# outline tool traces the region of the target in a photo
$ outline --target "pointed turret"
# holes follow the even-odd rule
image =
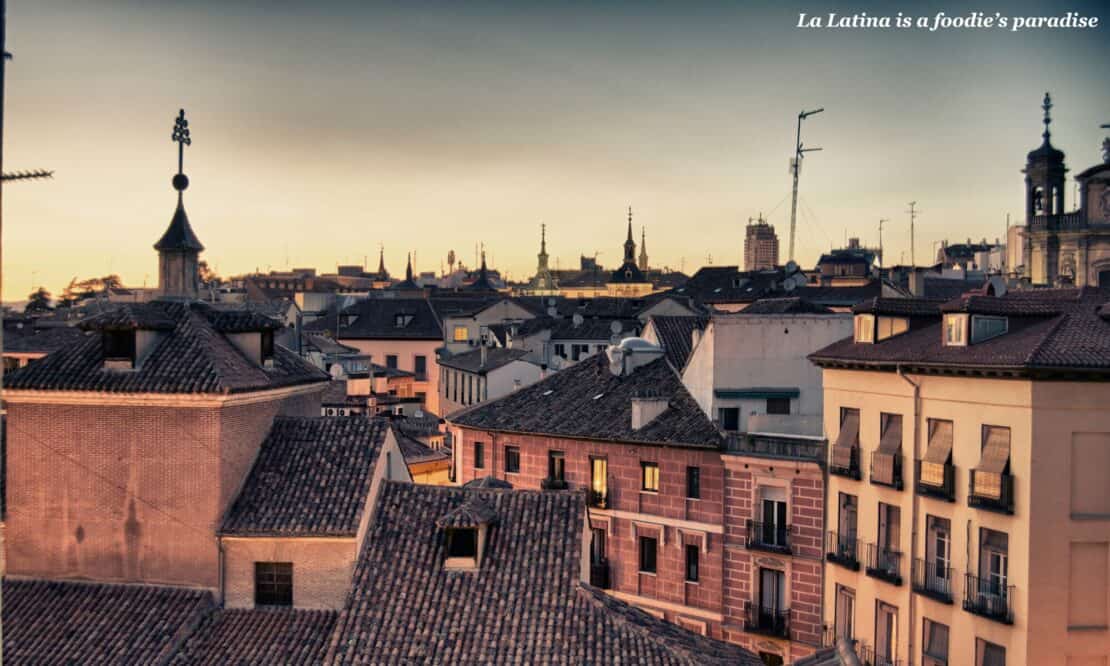
[[[159,255],[159,293],[162,298],[197,299],[199,290],[199,253],[205,249],[192,229],[183,204],[183,193],[190,183],[183,171],[183,148],[192,143],[183,108],[176,119],[172,139],[179,144],[179,170],[171,181],[178,194],[177,206],[168,228],[154,246]]]
[[[379,264],[376,275],[376,279],[380,281],[389,281],[390,276],[384,264],[384,246],[381,246],[379,252]]]
[[[469,291],[496,291],[495,287],[489,281],[485,252],[483,248],[481,255],[481,262],[478,277],[475,281],[466,287]]]
[[[649,271],[649,266],[648,257],[646,249],[646,229],[642,227],[642,231],[640,248],[639,259],[639,267],[641,271]]]
[[[630,205],[628,211],[628,218],[627,237],[624,246],[624,261],[626,264],[630,263],[635,264],[636,256],[635,258],[636,245],[633,239],[632,222],[632,210]]]
[[[400,290],[419,290],[423,288],[413,280],[412,254],[410,252],[407,256],[407,263],[406,267],[405,280],[393,286],[393,289]]]

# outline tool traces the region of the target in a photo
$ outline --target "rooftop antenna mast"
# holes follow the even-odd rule
[[[910,246],[911,266],[916,267],[915,258],[915,223],[916,217],[920,212],[915,209],[916,201],[912,201],[908,204],[910,208],[907,212],[910,216]]]
[[[824,111],[823,107],[809,111],[803,111],[798,114],[796,137],[796,148],[795,155],[790,165],[793,176],[792,203],[790,225],[790,232],[788,257],[790,261],[795,261],[795,243],[796,221],[799,177],[802,159],[806,152],[819,151],[823,148],[804,148],[800,136],[801,122],[808,117]]]

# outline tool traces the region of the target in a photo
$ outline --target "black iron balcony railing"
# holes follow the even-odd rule
[[[942,466],[929,464],[923,468],[922,460],[915,460],[915,488],[917,494],[941,499],[951,502],[955,502],[955,466],[946,463]]]
[[[903,553],[894,551],[876,544],[865,544],[866,562],[865,572],[869,576],[898,585],[902,585],[901,565]]]
[[[859,447],[851,447],[849,461],[847,466],[842,466],[830,460],[829,469],[829,473],[835,475],[848,477],[857,480],[861,479],[859,455]],[[835,458],[835,451],[832,458]]]
[[[1013,514],[1014,505],[1013,496],[1013,475],[986,472],[971,470],[969,484],[968,502],[969,506],[991,511],[1009,514]]]
[[[872,454],[870,474],[870,483],[874,485],[880,485],[890,487],[900,491],[904,488],[903,465],[903,456],[900,454],[884,454],[875,450]],[[889,483],[885,478],[876,478],[876,456],[883,456],[886,455],[891,455],[892,459],[892,473]]]
[[[746,544],[747,548],[755,550],[761,550],[787,554],[791,552],[790,537],[790,527],[774,523],[763,522],[748,520]]]
[[[567,482],[563,479],[556,479],[548,477],[541,480],[541,489],[546,490],[566,490],[568,486]]]
[[[1007,624],[1013,624],[1013,607],[1012,602],[1015,586],[1005,584],[997,579],[982,578],[966,573],[965,580],[965,594],[963,604],[964,610]]]
[[[826,560],[856,571],[860,569],[860,542],[852,535],[843,535],[830,531],[826,538]]]
[[[745,605],[746,614],[745,621],[745,631],[783,638],[789,638],[789,620],[790,614],[789,609],[767,607],[748,601]]]
[[[588,493],[587,497],[589,506],[594,508],[603,509],[609,509],[609,502],[608,493],[591,489]]]
[[[945,603],[951,604],[953,600],[952,588],[954,579],[954,570],[940,562],[915,558],[912,563],[912,589],[916,592]]]
[[[600,589],[610,589],[610,568],[607,559],[603,559],[599,561],[592,561],[590,565],[590,584]]]
[[[903,666],[903,661],[899,659],[879,654],[874,647],[867,645],[858,645],[857,651],[860,661],[864,666]]]

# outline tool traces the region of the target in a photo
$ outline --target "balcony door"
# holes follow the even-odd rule
[[[590,545],[591,561],[594,564],[600,564],[606,561],[606,528],[591,528],[591,541]]]
[[[848,588],[838,585],[836,589],[835,624],[836,638],[843,638],[847,640],[854,640],[854,591]]]
[[[929,515],[927,519],[926,565],[927,569],[925,584],[928,589],[938,592],[950,594],[950,587],[949,572],[951,565],[951,532],[949,519]]]
[[[761,516],[762,526],[761,541],[766,545],[783,547],[787,546],[786,532],[787,528],[787,505],[785,499],[785,490],[777,487],[765,487],[760,490],[761,498]]]
[[[857,535],[858,500],[854,495],[839,493],[838,533],[839,547],[842,552],[847,548],[854,557]]]
[[[897,608],[877,600],[876,607],[875,645],[876,666],[889,666],[894,664],[897,647],[897,638],[896,634],[897,622]]]
[[[777,630],[781,625],[781,619],[786,606],[785,595],[785,577],[784,572],[776,569],[760,568],[760,600],[759,625],[764,628]]]
[[[607,458],[591,458],[591,490],[596,500],[603,501],[607,496]]]

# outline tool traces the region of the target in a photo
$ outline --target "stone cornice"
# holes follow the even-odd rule
[[[150,393],[122,393],[79,391],[17,390],[5,389],[3,393],[4,402],[11,404],[38,404],[45,405],[157,407],[202,408],[217,408],[246,405],[320,392],[325,388],[323,381],[268,390],[226,394],[172,394]]]

